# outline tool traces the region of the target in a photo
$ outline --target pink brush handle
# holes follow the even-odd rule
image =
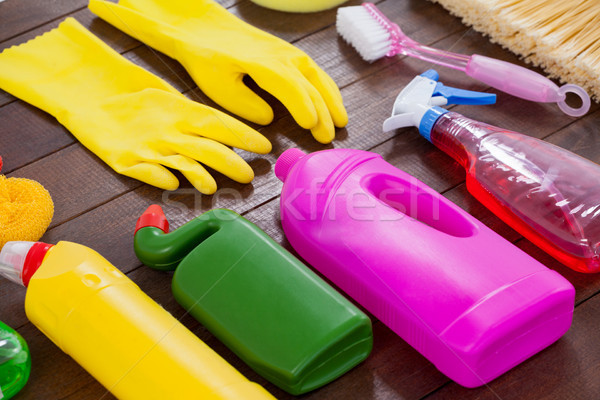
[[[569,84],[559,87],[549,79],[535,72],[511,63],[475,54],[471,56],[465,70],[466,74],[499,90],[524,99],[539,102],[556,102],[564,113],[573,116],[582,116],[589,110],[591,102],[588,95],[581,87]],[[566,104],[565,100],[567,92],[572,92],[580,98],[583,104],[578,108],[573,108]]]
[[[475,54],[470,57],[470,59],[465,70],[466,74],[495,88],[507,93],[527,100],[541,102],[557,102],[563,100],[565,96],[559,94],[557,85],[547,78],[535,72],[514,64],[499,60]]]

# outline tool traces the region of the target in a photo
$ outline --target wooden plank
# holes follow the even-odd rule
[[[274,142],[274,153],[264,157],[241,152],[256,170],[257,179],[250,185],[238,185],[218,175],[219,185],[223,190],[214,197],[202,196],[185,184],[181,191],[170,194],[115,174],[78,144],[52,119],[33,109],[14,112],[18,117],[2,119],[2,111],[13,104],[0,108],[0,148],[6,161],[5,172],[13,171],[12,176],[28,176],[41,181],[50,188],[58,208],[53,227],[43,239],[49,241],[74,240],[95,248],[123,270],[164,307],[178,317],[184,312],[173,300],[169,288],[170,275],[141,267],[133,254],[131,233],[137,217],[147,205],[156,202],[163,204],[174,229],[205,210],[218,206],[231,208],[246,215],[287,247],[277,217],[277,196],[281,186],[271,172],[276,155],[293,145],[311,151],[334,147],[372,148],[394,163],[438,190],[452,189],[444,194],[512,241],[519,236],[471,198],[461,183],[464,175],[462,169],[409,128],[386,134],[381,133],[381,122],[389,115],[395,94],[413,77],[429,66],[418,60],[399,58],[368,65],[359,60],[353,50],[339,40],[331,25],[300,40],[297,45],[313,56],[341,84],[351,118],[349,128],[337,131],[339,139],[329,146],[318,145],[307,131],[298,128],[281,105],[277,104],[277,122],[261,131]],[[380,323],[375,322],[376,346],[369,360],[339,380],[305,398],[421,398],[448,381],[424,359]],[[25,390],[17,399],[61,398],[78,399],[98,399],[106,392],[103,388],[26,321],[22,308],[25,291],[0,279],[1,319],[23,331],[36,357],[34,374]],[[560,114],[554,105],[540,105],[500,95],[498,106],[489,107],[463,106],[454,109],[468,116],[555,142],[593,159],[598,152],[597,133],[598,115],[594,114],[576,122]],[[415,23],[414,37],[432,35],[437,47],[459,51],[466,50],[511,59],[511,55],[476,34],[465,30],[452,18]],[[547,265],[565,275],[577,288],[578,311],[590,301],[597,300],[598,281],[594,276],[574,273],[550,259],[524,239],[518,245]],[[187,317],[184,323],[251,379],[257,381],[282,398],[292,398],[258,377],[193,320]],[[559,374],[545,364],[537,364],[524,374],[507,378],[501,398],[526,397],[533,384],[527,385],[523,395],[520,390],[521,380],[529,377],[535,382],[550,385],[540,373]],[[175,69],[163,73],[175,84],[182,71],[173,60],[157,58],[130,39],[128,56],[149,68],[161,68],[160,63]],[[424,14],[442,16],[437,7],[425,2],[390,2],[380,3],[386,14],[402,8],[405,21],[419,20]],[[586,354],[582,359],[568,348],[550,357],[550,362],[571,365],[575,369],[585,361],[595,371],[597,353],[587,358],[587,348],[593,346],[594,334],[584,334],[579,352]],[[439,69],[445,84],[463,88],[486,89],[458,72]],[[89,14],[92,29],[107,29],[104,40],[128,38]],[[33,148],[29,141],[43,147],[54,139],[60,139],[54,150],[47,149],[26,163],[22,157]],[[585,386],[581,393],[595,399],[600,391],[591,379],[592,372],[584,373],[585,377],[577,382]],[[270,26],[249,2],[237,6],[242,16]],[[281,36],[302,34],[301,30],[277,20],[272,26]],[[461,393],[445,392],[452,384],[442,389],[438,397],[464,398]],[[583,319],[591,323],[597,313],[591,312]],[[569,398],[569,391],[559,389],[560,398]],[[41,126],[29,136],[30,123]],[[547,351],[555,353],[562,340]],[[191,82],[184,79],[178,83],[184,87]],[[79,173],[64,167],[83,168]],[[487,392],[478,391],[484,399]]]
[[[71,0],[67,1],[61,0],[9,0],[0,3],[0,15],[2,16],[0,26],[0,42],[4,41],[21,33],[82,8],[87,7],[88,0]]]
[[[0,149],[4,164],[2,172],[8,173],[73,143],[73,137],[50,115],[28,104],[20,102],[14,102],[0,109]]]

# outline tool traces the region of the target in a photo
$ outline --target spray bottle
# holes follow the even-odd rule
[[[600,272],[600,166],[571,152],[544,141],[467,118],[438,106],[448,104],[487,104],[495,102],[495,95],[466,91],[447,87],[437,82],[439,77],[436,71],[429,70],[411,81],[396,99],[392,116],[385,121],[383,129],[387,131],[407,126],[417,126],[421,135],[459,162],[467,171],[466,184],[469,192],[511,227],[559,261],[578,272]]]
[[[560,338],[570,327],[574,305],[574,287],[557,272],[550,270],[423,183],[386,162],[378,154],[357,150],[335,149],[306,154],[296,149],[289,149],[280,156],[274,171],[284,183],[281,196],[281,217],[283,229],[290,243],[305,260],[368,310],[432,362],[439,370],[461,385],[474,387],[487,383]]]
[[[10,399],[24,387],[27,382],[31,368],[31,359],[27,344],[21,335],[5,324],[0,321],[0,400],[6,400]]]
[[[27,287],[25,309],[28,319],[62,350],[68,354],[118,398],[123,400],[156,399],[273,399],[262,387],[249,381],[148,296],[134,283],[98,253],[83,245],[62,241],[54,246],[39,242],[8,242],[0,253],[0,274]]]

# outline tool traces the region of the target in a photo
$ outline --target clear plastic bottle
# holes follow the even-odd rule
[[[7,400],[11,398],[24,387],[29,377],[31,366],[31,360],[27,344],[23,338],[14,330],[0,321],[0,399]]]
[[[439,74],[434,70],[429,70],[414,78],[397,96],[392,114],[383,124],[384,132],[411,125],[418,127],[420,134],[459,162],[467,171],[467,189],[481,202],[509,225],[543,250],[570,268],[582,272],[600,272],[600,256],[599,252],[600,234],[600,166],[569,151],[544,141],[467,118],[455,112],[450,112],[438,105],[459,104],[491,104],[495,102],[495,94],[475,92],[449,87],[439,82]]]
[[[600,166],[564,149],[544,141],[467,118],[457,113],[447,112],[438,118],[431,131],[430,141],[457,161],[467,170],[467,188],[471,194],[518,232],[561,262],[575,270],[583,272],[600,272]]]

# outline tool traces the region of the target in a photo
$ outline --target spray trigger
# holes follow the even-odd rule
[[[472,91],[445,86],[443,83],[439,82],[439,75],[435,70],[431,69],[415,77],[400,93],[396,99],[391,117],[386,120],[383,125],[384,132],[408,126],[414,126],[419,127],[422,118],[427,111],[433,107],[451,104],[477,105],[494,104],[496,101],[496,94]]]

